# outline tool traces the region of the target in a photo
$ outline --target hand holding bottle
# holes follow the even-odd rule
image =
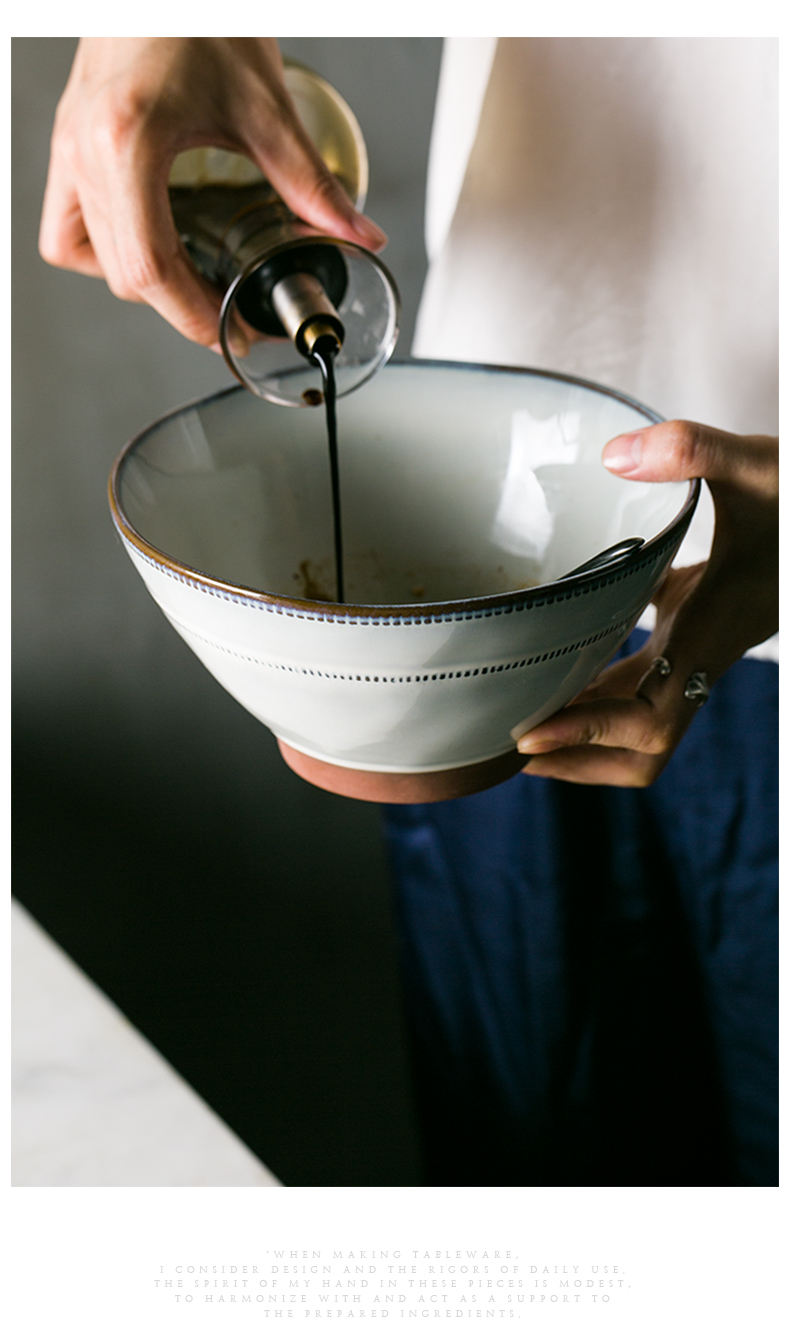
[[[220,296],[193,268],[174,227],[168,196],[168,177],[173,160],[181,151],[208,144],[246,155],[255,162],[286,203],[300,217],[333,235],[376,251],[387,241],[384,233],[354,207],[315,150],[296,113],[284,83],[282,62],[276,40],[269,38],[82,38],[56,116],[39,242],[42,257],[53,265],[104,278],[116,297],[149,304],[188,339],[216,347]]]

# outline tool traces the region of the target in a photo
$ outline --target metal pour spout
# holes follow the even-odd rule
[[[271,293],[271,302],[283,326],[298,350],[306,358],[311,358],[316,343],[321,337],[332,336],[336,344],[336,351],[341,350],[345,334],[344,326],[335,308],[316,276],[307,272],[296,272],[286,276],[275,284]]]

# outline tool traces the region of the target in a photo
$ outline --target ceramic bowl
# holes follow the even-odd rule
[[[659,585],[691,521],[698,483],[648,485],[618,480],[601,465],[601,450],[609,438],[660,419],[625,396],[573,378],[534,371],[416,362],[390,365],[338,405],[346,604],[334,603],[332,508],[323,408],[293,409],[266,403],[238,386],[173,412],[134,438],[117,460],[109,483],[113,517],[130,557],[165,615],[217,680],[276,735],[287,763],[311,782],[352,797],[409,802],[457,796],[496,784],[523,766],[514,739],[570,701],[609,662]]]

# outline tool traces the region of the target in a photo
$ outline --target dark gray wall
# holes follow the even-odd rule
[[[289,774],[271,737],[213,682],[150,601],[115,537],[106,505],[106,479],[114,457],[127,439],[167,409],[228,384],[230,376],[219,358],[184,341],[150,310],[117,301],[101,282],[54,270],[38,258],[36,240],[54,109],[66,80],[75,45],[71,39],[22,38],[13,42],[14,884],[16,895],[287,1184],[410,1184],[419,1179],[397,979],[393,925],[377,808],[324,795]],[[403,290],[405,331],[398,354],[407,353],[424,269],[422,214],[427,149],[440,53],[439,39],[283,39],[283,50],[318,69],[341,90],[360,119],[372,167],[367,210],[392,238],[384,257]]]

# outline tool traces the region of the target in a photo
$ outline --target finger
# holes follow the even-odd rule
[[[40,249],[45,260],[60,267],[103,278],[107,281],[109,287],[117,296],[139,301],[138,296],[125,290],[112,229],[86,188],[85,200],[81,199],[77,190],[69,185],[67,172],[53,171],[50,176],[45,204],[45,216],[42,220]]]
[[[39,235],[39,252],[43,259],[53,266],[97,277],[104,275],[86,226],[77,192],[60,169],[52,163],[45,191]]]
[[[123,300],[148,303],[187,338],[209,346],[217,342],[220,297],[192,268],[175,230],[166,189],[166,168],[138,145],[116,163],[109,155],[104,162],[107,176],[93,191],[85,184],[82,198],[72,184],[70,172],[59,154],[53,157],[45,194],[39,244],[42,257],[53,265],[104,278],[112,293]],[[101,202],[109,203],[112,213],[107,216]]]
[[[593,746],[630,750],[658,756],[671,748],[675,735],[669,717],[658,713],[656,705],[645,695],[641,697],[593,700],[573,704],[520,737],[517,742],[517,750],[523,754],[540,755],[570,748]]]
[[[649,645],[645,644],[642,648],[632,655],[620,659],[610,664],[573,699],[572,704],[578,704],[593,700],[625,697],[634,695],[641,679],[650,666],[653,656]]]
[[[550,778],[579,784],[637,788],[647,787],[655,781],[669,758],[669,753],[658,754],[644,754],[628,750],[601,748],[594,746],[564,749],[545,756],[533,756],[521,772],[535,777]]]
[[[167,191],[167,165],[159,155],[153,154],[141,143],[123,163],[111,165],[106,198],[112,204],[112,218],[106,222],[98,213],[95,219],[88,213],[88,225],[102,261],[107,253],[106,278],[113,292],[120,298],[145,302],[188,339],[207,346],[217,343],[221,296],[194,269],[175,229]]]
[[[299,126],[284,127],[275,144],[252,144],[252,148],[257,162],[277,192],[298,217],[329,233],[360,245],[371,251],[379,251],[386,245],[387,236],[374,222],[356,210],[343,188],[317,154]]]
[[[263,78],[258,86],[257,97],[250,101],[243,123],[246,128],[246,149],[286,204],[302,219],[335,235],[377,252],[386,245],[387,236],[376,224],[356,209],[343,187],[321,158],[298,115],[293,100],[284,83],[279,52],[259,53]]]
[[[711,561],[678,609],[663,620],[660,605],[657,626],[665,636],[661,651],[673,667],[671,683],[677,696],[692,673],[704,670],[711,686],[736,661],[750,649],[761,643],[778,628],[777,594],[778,586],[776,573],[759,567],[751,570],[736,563],[715,565]]]
[[[665,659],[651,659],[645,670],[641,652],[623,663],[630,662],[629,681],[642,672],[635,696],[633,684],[627,687],[628,698],[581,703],[577,702],[521,738],[517,745],[520,752],[532,753],[523,773],[583,784],[595,784],[622,787],[646,787],[657,778],[689,724],[696,707],[672,693],[666,695]]]
[[[670,570],[654,599],[656,610],[656,627],[643,651],[654,657],[661,655],[668,659],[674,671],[663,693],[677,700],[682,697],[687,680],[692,673],[704,671],[710,686],[747,650],[759,644],[778,628],[776,559],[768,545],[765,556],[752,545],[748,554],[733,548],[728,555],[715,542],[713,555],[708,563],[677,570]],[[746,529],[752,541],[759,531]]]
[[[712,482],[720,481],[762,491],[775,491],[777,483],[776,441],[766,436],[739,436],[692,422],[675,420],[616,437],[603,450],[603,463],[612,472],[628,479],[646,481],[679,481],[703,478]]]
[[[164,239],[160,239],[155,246],[149,247],[145,238],[138,245],[133,237],[121,237],[119,252],[120,280],[114,284],[108,279],[113,292],[123,299],[147,303],[187,339],[201,345],[214,348],[218,345],[221,297],[195,270],[181,247],[180,240],[174,241],[171,252],[167,250]],[[239,343],[241,354],[247,351],[247,341]]]
[[[652,600],[657,609],[655,629],[637,652],[612,662],[575,697],[572,703],[580,703],[590,700],[634,695],[642,679],[657,657],[667,653],[667,645],[678,610],[689,597],[703,576],[705,563],[668,571]],[[693,629],[697,618],[693,614],[691,623]]]

